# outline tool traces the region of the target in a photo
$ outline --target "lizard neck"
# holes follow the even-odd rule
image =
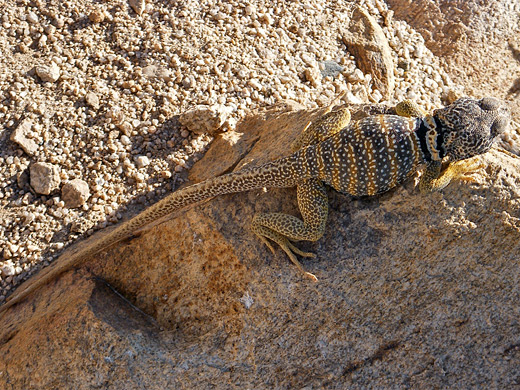
[[[446,155],[444,133],[442,123],[434,116],[428,115],[420,120],[419,126],[416,132],[420,145],[424,160],[427,162],[436,161],[441,161]]]

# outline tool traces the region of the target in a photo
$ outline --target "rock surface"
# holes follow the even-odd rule
[[[99,99],[99,98],[96,94],[92,92],[88,92],[85,96],[85,100],[87,104],[95,110],[97,110],[98,109],[100,104]]]
[[[41,80],[45,82],[50,82],[52,83],[57,81],[60,77],[60,70],[57,64],[53,63],[51,63],[48,67],[47,65],[37,66],[35,69],[36,73]]]
[[[61,183],[61,180],[59,172],[59,167],[53,164],[47,163],[43,163],[39,162],[31,165],[30,170],[30,183],[35,192],[41,194],[48,195],[52,192],[58,189]]]
[[[189,110],[180,115],[179,120],[181,124],[191,131],[197,134],[206,134],[204,133],[215,135],[225,122],[231,112],[231,108],[218,104],[209,106],[207,105],[200,105]]]
[[[379,25],[369,13],[358,6],[354,11],[348,29],[343,34],[343,40],[349,50],[356,59],[356,63],[364,73],[372,75],[377,90],[387,99],[392,95],[395,83],[394,72],[395,66],[392,57],[390,47],[388,41]]]
[[[33,140],[27,137],[33,127],[33,123],[29,120],[25,119],[16,128],[10,136],[10,140],[18,144],[28,155],[32,156],[37,152],[38,148],[37,143]]]
[[[129,0],[129,4],[132,9],[137,13],[135,14],[141,15],[146,9],[146,1],[144,0]]]
[[[412,181],[380,197],[356,200],[330,191],[331,212],[326,234],[319,242],[300,244],[303,249],[317,252],[318,260],[303,260],[304,266],[320,278],[317,284],[303,278],[279,249],[274,255],[247,229],[256,212],[277,211],[296,213],[294,188],[260,191],[224,196],[176,213],[171,220],[154,227],[134,239],[96,256],[82,270],[67,273],[3,315],[0,324],[1,385],[5,388],[93,388],[230,388],[330,388],[463,387],[482,384],[503,388],[512,388],[520,374],[518,288],[520,237],[520,160],[494,149],[481,159],[488,167],[474,174],[475,184],[455,182],[441,192],[426,197],[419,194]],[[211,176],[250,164],[259,164],[285,153],[291,139],[317,112],[286,110],[295,106],[284,106],[262,111],[239,126],[231,147],[246,151],[220,155],[220,161],[231,160],[212,169],[212,150],[196,165]],[[224,145],[224,138],[213,145]]]
[[[61,192],[63,201],[65,202],[65,206],[69,208],[74,208],[82,206],[87,201],[90,196],[90,192],[88,184],[84,181],[80,179],[73,179],[63,185]]]

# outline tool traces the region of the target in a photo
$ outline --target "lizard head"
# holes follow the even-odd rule
[[[464,97],[445,107],[434,111],[433,116],[443,140],[442,145],[446,155],[453,161],[461,160],[485,153],[489,150],[495,138],[507,130],[510,120],[510,110],[504,102],[496,98],[486,97],[479,100],[470,98]]]

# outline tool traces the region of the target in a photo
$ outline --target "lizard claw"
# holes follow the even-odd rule
[[[274,256],[275,252],[274,248],[271,244],[264,236],[257,234],[257,235],[261,240],[270,250],[273,254]]]
[[[454,178],[467,182],[478,183],[478,180],[474,177],[468,175],[474,173],[479,170],[487,166],[479,160],[472,159],[468,160],[459,161],[453,164]]]

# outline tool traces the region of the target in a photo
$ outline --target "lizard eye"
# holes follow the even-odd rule
[[[490,111],[496,110],[501,106],[501,102],[498,99],[490,97],[485,97],[480,100],[480,105],[483,110]]]
[[[490,131],[491,135],[493,138],[505,132],[507,129],[509,122],[508,118],[502,116],[494,120],[493,124],[491,126]]]

